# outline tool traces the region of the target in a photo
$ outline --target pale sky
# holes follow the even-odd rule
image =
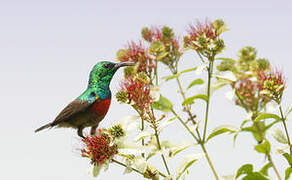
[[[285,108],[292,102],[291,84],[292,70],[291,50],[292,34],[292,2],[288,0],[240,0],[236,1],[226,0],[218,1],[214,0],[204,1],[191,0],[171,1],[156,1],[152,0],[142,1],[65,0],[61,1],[53,0],[48,1],[38,0],[29,0],[25,1],[15,0],[0,0],[0,99],[1,113],[0,140],[1,144],[0,155],[0,179],[9,179],[13,180],[24,179],[36,180],[67,179],[73,180],[126,178],[135,180],[142,179],[140,175],[133,173],[129,175],[121,175],[125,169],[113,164],[107,172],[102,172],[98,179],[87,174],[89,160],[80,157],[77,150],[79,141],[74,130],[62,129],[54,129],[35,134],[34,130],[40,126],[53,120],[58,113],[71,101],[77,97],[87,86],[88,74],[93,65],[101,60],[113,60],[118,49],[123,47],[128,41],[140,39],[140,31],[144,26],[159,25],[167,25],[171,27],[182,37],[188,24],[207,17],[211,20],[218,18],[223,18],[231,30],[223,35],[227,48],[224,55],[235,58],[238,50],[247,45],[255,46],[258,50],[259,57],[264,57],[269,59],[273,65],[283,70],[286,77],[288,88],[285,95],[283,104]],[[234,148],[232,142],[232,136],[222,135],[207,144],[207,148],[218,172],[221,176],[232,174],[244,163],[254,163],[255,169],[259,170],[265,159],[262,155],[257,154],[253,149],[255,142],[250,134],[241,134]],[[208,133],[218,125],[227,124],[240,125],[246,116],[243,110],[237,107],[224,97],[224,93],[230,89],[226,88],[217,92],[212,98]],[[128,105],[120,104],[113,100],[108,114],[102,123],[100,127],[108,127],[119,120],[124,116],[135,115]],[[189,179],[214,179],[210,169],[205,159],[201,159],[191,167]],[[172,125],[160,138],[178,142],[182,139],[190,141],[192,140],[179,123]],[[177,87],[175,82],[163,83],[162,92],[173,101],[181,102],[181,98],[176,92]],[[199,64],[199,58],[189,53],[180,64],[180,69],[192,67]],[[284,174],[284,167],[288,164],[273,150],[273,157],[281,174]],[[120,70],[110,85],[114,94],[119,88],[119,83],[122,74]],[[198,103],[192,108],[202,119],[204,103]],[[184,86],[193,79],[193,74],[185,76]],[[152,163],[156,164],[164,172],[160,159],[156,158]],[[173,172],[177,162],[172,161],[170,167]],[[191,151],[198,153],[202,151],[198,147]],[[289,120],[287,128],[292,129],[292,124]],[[165,70],[161,70],[165,76],[169,73]],[[274,147],[280,145],[273,141]],[[173,92],[165,91],[172,88]],[[270,169],[271,174],[275,177],[274,173]],[[283,128],[279,123],[278,127]]]

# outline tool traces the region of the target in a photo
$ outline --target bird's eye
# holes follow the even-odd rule
[[[103,67],[106,68],[111,68],[115,65],[113,64],[104,64]]]

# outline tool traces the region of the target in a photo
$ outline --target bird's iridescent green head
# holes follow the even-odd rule
[[[107,61],[101,61],[94,66],[90,73],[89,82],[88,86],[90,87],[88,88],[93,88],[104,87],[108,87],[112,78],[117,70],[121,67],[125,66],[129,66],[134,65],[134,63],[128,62],[115,63]]]

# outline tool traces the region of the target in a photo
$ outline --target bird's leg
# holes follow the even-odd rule
[[[92,126],[91,128],[90,135],[91,133],[91,137],[92,135],[96,135],[96,130],[97,126]]]
[[[83,126],[79,126],[81,127],[78,127],[78,131],[77,132],[78,136],[82,137],[80,138],[85,138],[83,135],[83,131],[84,127]]]

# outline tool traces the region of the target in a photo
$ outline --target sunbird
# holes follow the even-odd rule
[[[116,71],[121,67],[126,66],[131,66],[135,64],[131,62],[127,62],[115,63],[107,61],[103,61],[96,64],[91,71],[89,77],[88,86],[86,90],[78,97],[63,109],[55,119],[54,121],[43,126],[34,131],[37,132],[47,128],[55,127],[65,127],[77,129],[77,133],[80,137],[84,138],[83,133],[83,129],[87,127],[91,127],[90,134],[93,135],[96,133],[96,129],[107,113],[111,102],[111,91],[109,87],[111,81]]]

